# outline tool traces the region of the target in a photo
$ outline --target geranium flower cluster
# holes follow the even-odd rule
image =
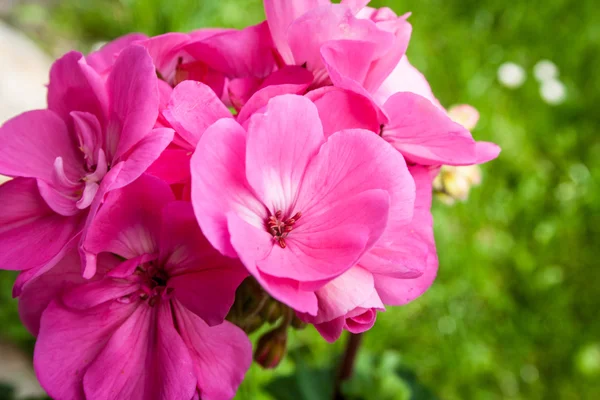
[[[150,37],[139,34],[127,35],[86,56],[72,51],[56,61],[50,72],[47,109],[27,112],[5,123],[0,130],[0,173],[14,178],[0,186],[0,268],[20,271],[13,288],[24,324],[37,338],[33,365],[40,382],[53,399],[232,399],[252,360],[252,346],[245,332],[229,320],[249,331],[248,320],[281,321],[276,330],[260,340],[255,359],[266,367],[277,365],[278,355],[272,353],[268,338],[278,341],[289,325],[313,324],[327,341],[335,341],[345,329],[356,334],[370,329],[385,306],[406,304],[426,291],[436,276],[437,262],[430,211],[433,179],[441,165],[474,165],[496,158],[500,149],[494,144],[475,141],[467,128],[451,120],[432,94],[426,80],[404,57],[412,30],[406,15],[398,16],[391,10],[367,8],[368,1],[265,0],[266,21],[242,30],[208,29]],[[250,300],[261,304],[247,311],[249,287],[258,288],[259,294]]]

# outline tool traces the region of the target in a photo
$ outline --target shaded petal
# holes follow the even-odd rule
[[[310,92],[305,96],[313,101],[317,107],[320,119],[323,125],[324,134],[327,137],[338,131],[349,129],[364,129],[379,133],[380,127],[380,123],[378,117],[378,110],[373,104],[371,100],[361,95],[351,91],[333,87],[324,87]]]
[[[164,207],[162,217],[162,227],[160,239],[160,264],[164,266],[169,275],[168,287],[174,289],[173,295],[191,311],[198,315],[208,324],[213,325],[221,323],[229,311],[235,299],[235,292],[240,283],[248,276],[247,272],[239,260],[223,256],[211,246],[200,230],[190,202],[175,201]]]
[[[82,216],[67,217],[54,213],[46,204],[40,196],[35,179],[17,178],[0,185],[0,198],[2,206],[0,210],[0,265],[2,269],[17,270],[24,270],[44,266],[53,260],[82,229]]]
[[[85,399],[82,382],[85,373],[104,347],[114,331],[133,313],[138,304],[125,304],[114,302],[104,304],[84,312],[69,310],[58,302],[53,300],[44,312],[41,321],[40,331],[36,344],[34,355],[34,365],[37,376],[41,385],[52,398],[59,399]],[[76,351],[65,351],[65,349],[76,349]]]
[[[213,123],[222,118],[233,118],[227,107],[223,104],[212,89],[203,83],[195,81],[184,81],[175,87],[172,93],[167,107],[163,112],[164,116],[182,138],[195,148],[204,131]]]
[[[103,45],[99,50],[93,52],[86,56],[87,63],[96,71],[101,74],[107,73],[109,69],[113,66],[116,59],[122,50],[131,44],[147,39],[148,37],[141,33],[129,33]]]
[[[113,400],[139,398],[156,400],[191,399],[196,389],[196,380],[193,363],[185,344],[175,328],[169,302],[163,302],[155,308],[142,304],[114,333],[102,351],[86,371],[83,381],[86,398]]]
[[[252,346],[246,334],[240,329],[227,321],[220,325],[210,327],[200,318],[188,310],[177,301],[173,301],[173,307],[175,318],[180,329],[181,336],[189,350],[193,363],[199,393],[203,400],[227,400],[233,398],[237,389],[252,361]]]
[[[190,172],[190,162],[193,151],[181,148],[176,146],[166,148],[150,167],[148,167],[147,173],[163,180],[169,184],[184,183],[189,182],[191,177]]]
[[[38,178],[50,183],[53,178],[54,164],[56,159],[61,156],[65,172],[70,180],[78,180],[83,174],[83,159],[82,154],[78,152],[76,138],[71,136],[65,124],[58,115],[49,110],[36,110],[24,113],[6,122],[0,129],[0,173],[5,175]]]
[[[281,95],[288,94],[303,94],[308,88],[313,80],[312,74],[304,68],[295,66],[286,66],[270,75],[258,88],[258,90],[250,97],[237,116],[237,120],[240,124],[244,124],[250,117],[251,115],[265,107],[271,98]]]
[[[473,164],[476,159],[475,142],[469,132],[461,125],[451,120],[444,111],[434,106],[430,101],[413,93],[403,92],[396,94],[389,98],[383,107],[389,116],[390,121],[383,130],[382,137],[402,153],[409,162],[425,165],[437,165],[441,164],[456,165]]]
[[[116,159],[120,157],[151,132],[158,116],[159,97],[155,67],[148,52],[144,47],[137,45],[131,45],[120,53],[106,83],[109,96],[111,100],[109,121],[106,133],[106,151],[108,159]]]
[[[132,148],[127,154],[122,157],[124,159],[122,168],[111,188],[113,190],[126,186],[138,178],[157,160],[173,139],[173,130],[169,128],[156,128],[151,131],[149,135],[145,137]]]
[[[345,326],[345,317],[338,317],[338,318],[325,322],[317,324],[313,325],[325,340],[331,343],[335,342],[341,335]]]
[[[270,100],[264,114],[256,114],[252,117],[248,130],[248,138],[246,152],[246,174],[248,181],[261,200],[270,210],[272,214],[279,210],[283,211],[285,217],[291,217],[291,208],[296,198],[297,192],[308,164],[317,152],[324,140],[323,132],[316,107],[307,98],[291,95],[283,95]]]
[[[227,226],[226,213],[233,210],[259,226],[267,217],[265,207],[258,201],[250,188],[246,179],[245,164],[246,133],[238,123],[231,119],[223,119],[218,121],[206,130],[199,143],[191,161],[192,191],[192,201],[198,222],[204,234],[213,246],[223,254],[233,257],[237,254],[231,246]]]
[[[344,316],[349,312],[363,305],[375,291],[374,283],[372,274],[356,265],[321,288],[316,292],[319,300],[319,314],[309,322],[316,324],[329,321],[339,317]]]
[[[50,71],[50,79],[48,87],[48,109],[54,111],[65,121],[69,121],[69,114],[73,111],[81,111],[90,113],[96,116],[103,126],[105,124],[108,111],[108,97],[102,77],[88,64],[81,53],[71,51],[56,61]]]
[[[53,299],[57,298],[64,289],[89,282],[81,276],[81,265],[79,255],[76,249],[72,249],[51,269],[47,272],[32,280],[29,284],[25,286],[19,297],[19,314],[24,324],[27,328],[34,336],[38,335],[42,313]],[[102,256],[99,265],[102,270],[112,268],[118,260],[114,256],[106,254]]]
[[[330,4],[329,0],[291,0],[287,1],[273,0],[265,0],[264,5],[266,17],[273,41],[280,55],[287,64],[294,64],[294,58],[288,42],[288,30],[292,22],[310,10],[320,6]]]
[[[228,30],[195,40],[185,46],[185,51],[195,59],[202,61],[217,71],[221,72],[229,78],[253,77],[264,78],[274,70],[275,64],[274,50],[267,23],[263,22],[256,25],[250,26],[241,30]]]
[[[139,255],[157,252],[157,242],[160,231],[160,220],[162,207],[174,199],[174,195],[166,183],[150,175],[143,175],[138,180],[122,189],[111,192],[88,228],[86,237],[82,246],[88,254],[97,254],[101,252],[111,252],[127,259],[135,257]]]

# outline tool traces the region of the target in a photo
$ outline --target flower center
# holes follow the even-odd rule
[[[169,277],[166,271],[159,267],[155,266],[153,262],[151,262],[143,266],[138,266],[135,273],[140,276],[141,284],[142,284],[140,296],[141,300],[148,300],[148,304],[152,306],[156,305],[159,300],[165,296],[169,295],[173,292],[173,288],[168,288],[167,285]]]
[[[286,246],[285,240],[289,233],[292,231],[295,224],[301,217],[301,212],[295,213],[291,218],[283,219],[282,217],[283,215],[281,209],[274,214],[270,216],[266,221],[267,231],[273,236],[274,240],[278,243],[281,248],[285,248]]]

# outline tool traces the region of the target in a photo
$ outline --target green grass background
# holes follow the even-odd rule
[[[469,103],[481,112],[481,120],[474,134],[477,138],[497,142],[503,149],[500,158],[484,166],[484,184],[472,191],[468,202],[449,207],[437,201],[433,208],[440,263],[439,276],[430,291],[410,305],[390,309],[379,316],[376,326],[367,333],[354,380],[345,389],[352,399],[593,399],[600,395],[600,193],[598,186],[600,175],[600,9],[595,1],[539,0],[507,2],[499,0],[373,0],[374,6],[389,6],[399,13],[412,10],[413,37],[408,52],[412,62],[425,73],[442,104]],[[254,0],[155,0],[89,1],[65,0],[42,6],[34,4],[18,5],[6,18],[23,29],[53,53],[72,47],[87,51],[93,43],[133,31],[157,34],[171,30],[185,31],[204,26],[244,27],[264,18],[260,1]],[[290,355],[278,370],[265,372],[253,365],[238,395],[238,399],[328,399],[332,370],[344,344],[327,345],[311,327],[290,338]],[[14,300],[10,299],[11,273],[1,272],[0,283],[0,336],[29,348],[31,340],[19,323]],[[546,104],[539,95],[539,86],[531,71],[539,59],[553,60],[567,89],[567,100],[557,107]],[[517,90],[504,88],[497,80],[498,67],[509,60],[524,66],[528,80]]]

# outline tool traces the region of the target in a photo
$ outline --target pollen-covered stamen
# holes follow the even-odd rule
[[[286,244],[285,240],[289,233],[292,231],[295,224],[300,218],[302,214],[299,212],[295,213],[292,217],[284,220],[282,217],[284,213],[280,210],[275,213],[276,214],[269,217],[266,223],[268,232],[273,236],[274,240],[278,243],[281,248],[285,248]]]

